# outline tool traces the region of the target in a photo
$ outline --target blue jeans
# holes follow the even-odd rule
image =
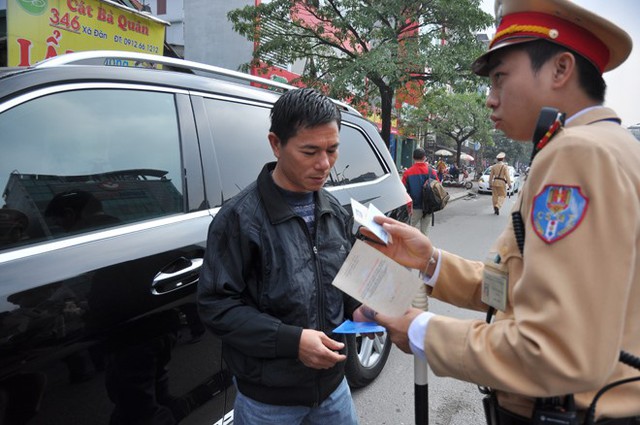
[[[234,407],[234,425],[325,425],[329,424],[352,425],[357,425],[358,421],[350,390],[345,378],[333,393],[317,407],[295,406],[281,406],[261,403],[245,396],[238,391]]]

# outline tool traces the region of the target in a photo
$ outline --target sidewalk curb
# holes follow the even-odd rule
[[[460,192],[452,194],[450,194],[450,197],[449,202],[452,202],[460,199],[465,197],[469,195],[475,195],[475,193],[471,191],[466,191],[464,192]]]
[[[457,188],[450,188],[452,187],[447,188],[445,187],[450,196],[449,202],[452,202],[468,196],[476,196],[477,194],[477,190],[475,187],[471,189]]]

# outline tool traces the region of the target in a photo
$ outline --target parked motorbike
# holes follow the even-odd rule
[[[473,188],[473,183],[469,176],[467,172],[465,172],[460,175],[454,176],[449,173],[444,174],[442,182],[443,186],[463,187],[468,190]]]

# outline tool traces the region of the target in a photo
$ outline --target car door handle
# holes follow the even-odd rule
[[[187,259],[182,257],[155,275],[152,285],[152,295],[162,295],[193,284],[198,281],[200,269],[203,263],[203,259],[199,258]]]

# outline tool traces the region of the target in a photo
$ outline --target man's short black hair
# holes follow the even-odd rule
[[[426,156],[424,149],[420,148],[416,148],[413,152],[413,159],[416,160],[420,160],[425,158]]]
[[[277,100],[271,111],[271,126],[269,131],[276,134],[282,144],[286,144],[290,138],[295,136],[300,128],[307,128],[330,123],[335,121],[340,129],[341,123],[341,115],[339,110],[335,103],[330,99],[317,91],[309,88],[297,89],[288,91]]]
[[[591,99],[600,103],[604,103],[606,88],[606,84],[601,74],[595,65],[581,55],[561,45],[542,39],[515,45],[513,47],[521,47],[529,56],[532,66],[534,72],[539,71],[545,63],[557,54],[564,52],[569,52],[573,54],[576,59],[576,63],[580,86]]]

